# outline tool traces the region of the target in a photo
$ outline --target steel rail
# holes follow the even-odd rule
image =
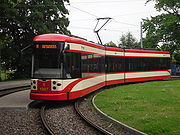
[[[86,117],[84,115],[80,110],[79,108],[79,104],[81,101],[80,100],[82,99],[78,99],[74,104],[75,111],[79,114],[81,118],[94,128],[100,132],[106,135],[113,135],[113,134],[101,127],[94,123]]]
[[[24,86],[18,86],[10,88],[1,89],[0,92],[0,97],[13,93],[20,91],[26,90],[30,89],[30,85],[26,85]]]
[[[41,107],[40,113],[40,117],[43,124],[43,125],[48,133],[48,134],[53,135],[55,135],[54,131],[52,129],[46,120],[45,115],[45,110],[46,106],[45,105]]]

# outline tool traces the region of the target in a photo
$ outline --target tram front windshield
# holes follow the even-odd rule
[[[33,78],[44,79],[52,79],[67,78],[66,71],[64,70],[63,53],[64,46],[64,42],[36,42],[33,47],[34,47],[33,60],[32,59],[33,68],[32,73],[33,71]]]

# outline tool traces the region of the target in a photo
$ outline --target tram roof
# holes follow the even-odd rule
[[[120,52],[124,52],[124,49],[123,49],[116,47],[107,47],[106,45],[106,50],[109,51],[115,51]]]
[[[171,54],[167,51],[154,50],[140,49],[124,49],[116,47],[109,47],[105,46],[94,43],[87,41],[84,39],[77,38],[75,37],[71,37],[66,35],[60,34],[41,34],[43,35],[39,35],[34,38],[33,41],[60,41],[72,43],[79,44],[81,44],[97,48],[102,49],[104,50],[105,48],[106,47],[106,50],[111,51],[125,52],[136,53],[156,53]]]
[[[104,50],[105,48],[104,46],[90,42],[79,38],[71,37],[66,35],[58,34],[42,34],[44,35],[39,35],[34,38],[33,41],[36,41],[34,42],[39,41],[62,41],[71,43],[80,44],[81,44],[97,48],[102,49]]]
[[[125,52],[136,53],[156,53],[167,54],[171,54],[167,51],[154,50],[140,49],[125,49]]]

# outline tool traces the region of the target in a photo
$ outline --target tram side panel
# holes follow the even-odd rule
[[[170,55],[168,52],[148,51],[141,51],[137,50],[137,52],[135,51],[127,50],[125,53],[125,82],[134,82],[141,81],[156,80],[170,78],[170,74],[169,70],[170,64],[169,66]]]
[[[111,85],[120,83],[124,83],[124,78],[125,80],[124,75],[125,75],[124,71],[125,69],[124,54],[124,49],[108,47],[106,47],[106,59],[105,57],[106,61],[105,65],[106,73],[106,85]]]
[[[99,49],[94,47],[90,47],[85,45],[75,44],[71,44],[71,47],[69,51],[73,50],[75,53],[76,51],[80,53],[80,64],[81,78],[78,78],[66,88],[70,90],[69,93],[69,99],[74,99],[80,97],[81,97],[98,89],[105,86],[105,82],[104,65],[104,53],[105,53],[103,49]],[[77,46],[81,46],[82,47],[77,47]]]

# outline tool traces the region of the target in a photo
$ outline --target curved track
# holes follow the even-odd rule
[[[27,102],[27,98],[29,101],[29,96],[28,98],[29,93],[30,85],[26,85],[22,86],[18,85],[12,85],[14,86],[9,85],[8,88],[6,88],[2,86],[0,90],[0,95],[1,99],[0,103],[0,123],[2,124],[1,127],[0,134],[5,134],[3,135],[10,134],[38,134],[47,135],[47,134],[41,125],[42,125],[38,117],[39,112],[37,108],[33,108],[31,104],[32,104],[30,100],[30,102]],[[11,123],[9,126],[9,122]],[[8,101],[6,100],[7,98],[8,100]]]
[[[45,109],[46,105],[45,105],[41,107],[40,114],[41,120],[43,124],[43,125],[48,133],[51,135],[55,135],[54,131],[53,130],[50,126],[46,120],[45,115]]]
[[[102,135],[100,134],[113,135],[101,129],[93,124],[94,123],[89,123],[90,122],[86,119],[85,119],[79,109],[77,101],[74,102],[70,101],[68,101],[72,103],[64,102],[63,102],[58,105],[57,104],[59,103],[54,104],[52,108],[52,106],[53,102],[51,105],[49,103],[44,105],[41,107],[40,116],[44,127],[48,133],[49,134],[51,135],[70,134],[84,135],[86,134],[97,135],[95,134]],[[67,115],[62,115],[65,114]],[[62,126],[57,126],[60,125]],[[89,122],[87,123],[85,122]],[[58,106],[60,107],[57,107]]]
[[[51,105],[49,104],[50,103],[46,104],[46,102],[39,105],[41,106],[40,109],[40,119],[42,122],[44,128],[47,132],[48,134],[53,135],[57,134],[57,130],[56,132],[53,128],[50,127],[54,127],[50,124],[49,124],[48,120],[45,115],[45,110],[50,107],[47,105]],[[66,106],[66,104],[68,104],[72,110],[72,111],[74,114],[72,115],[78,118],[74,118],[79,120],[83,123],[80,123],[81,126],[82,125],[84,125],[84,122],[79,116],[83,117],[80,112],[79,110],[78,112],[78,107],[77,105],[79,104],[73,103],[75,102],[69,103],[63,102],[60,108],[57,109],[62,110],[66,112],[69,112],[69,108],[66,109],[68,110],[65,110]],[[18,87],[19,86],[12,88],[4,89],[0,91],[0,97],[2,97],[12,93],[18,92],[29,89],[30,88],[29,85],[28,86],[24,86]],[[96,132],[98,132],[99,135],[100,134],[104,132],[99,132],[100,130],[97,131],[93,131],[92,130],[93,133],[91,134],[96,134]],[[63,133],[69,132],[66,130],[70,130],[68,129],[63,129],[63,127],[61,132],[65,132]],[[74,126],[76,127],[77,125],[75,124],[79,124],[78,122],[75,122]],[[83,131],[85,126],[82,126]],[[77,134],[80,134],[81,131],[77,131],[80,132]],[[74,109],[74,108],[76,108],[76,112]],[[92,131],[90,130],[88,129],[89,131],[86,132]],[[94,124],[90,124],[91,126]],[[96,127],[95,130],[97,130],[97,129]],[[85,125],[87,126],[86,123]],[[92,127],[87,127],[90,128]],[[87,128],[85,128],[86,130]],[[69,105],[70,104],[72,105]],[[75,106],[76,104],[76,107]],[[67,120],[68,122],[68,119]]]
[[[30,89],[30,85],[26,85],[28,86],[22,86],[10,88],[5,88],[7,89],[0,90],[0,97],[10,94],[16,92],[24,90]]]
[[[74,102],[69,103],[67,102],[61,102],[59,107],[56,106],[58,106],[57,104],[59,103],[55,103],[52,108],[52,104],[47,103],[49,104],[42,105],[40,113],[41,120],[43,124],[44,127],[48,133],[48,134],[52,135],[59,134],[73,134],[73,133],[77,134],[81,134],[82,130],[80,131],[81,132],[77,131],[72,132],[68,130],[71,130],[72,128],[76,129],[76,126],[82,125],[83,122],[87,123],[86,127],[87,126],[95,131],[99,134],[112,135],[114,134],[114,131],[109,130],[102,126],[102,127],[95,122],[94,122],[85,115],[87,114],[83,112],[81,107],[81,101],[84,99],[79,99]],[[124,126],[124,124],[115,122],[112,120],[107,120],[109,121],[112,123],[114,123],[110,125],[115,125],[123,130],[122,134],[125,135],[147,135],[130,127]],[[57,122],[57,121],[60,123],[61,127],[56,126],[59,124],[53,124]],[[86,132],[85,128],[81,127],[84,131],[82,132]],[[72,121],[70,120],[75,118],[74,117],[79,117],[74,119],[77,119]],[[65,114],[67,114],[66,116],[60,115],[64,113]],[[74,122],[73,124],[71,122],[69,125],[68,121]],[[79,119],[78,122],[75,122],[78,118]],[[107,119],[111,119],[108,117],[104,118]],[[71,117],[67,116],[67,115],[72,115]],[[102,118],[106,117],[101,115]],[[47,113],[45,113],[45,112],[47,108]],[[59,112],[52,111],[55,110]],[[74,127],[70,127],[73,125]],[[49,113],[49,115],[46,114]],[[52,120],[54,119],[55,121]],[[63,123],[64,125],[61,124]],[[96,133],[91,133],[94,134]]]
[[[86,117],[85,116],[83,113],[83,111],[82,113],[80,109],[79,108],[79,104],[81,101],[80,100],[82,99],[79,99],[79,101],[78,99],[76,103],[75,101],[74,107],[76,111],[79,115],[79,117],[80,115],[83,120],[84,120],[91,126],[102,133],[102,134],[109,135],[114,135],[101,127],[94,123]]]
[[[27,85],[21,86],[16,85],[11,87],[5,88],[1,87],[0,92],[0,109],[27,109],[29,104],[32,101],[28,98],[30,87],[30,85]]]

